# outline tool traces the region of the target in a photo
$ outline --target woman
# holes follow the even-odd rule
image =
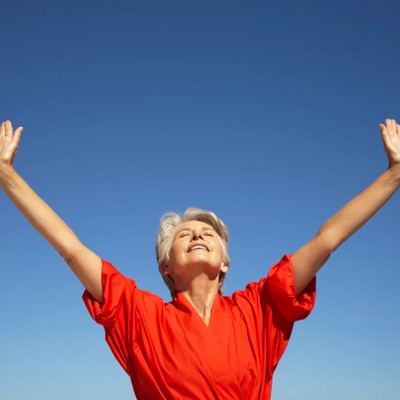
[[[31,223],[63,257],[85,287],[84,300],[92,317],[105,328],[107,342],[121,365],[129,375],[138,399],[270,399],[273,372],[288,343],[294,321],[304,318],[311,312],[315,297],[315,275],[333,252],[383,206],[400,186],[400,126],[390,119],[380,126],[389,167],[380,177],[324,224],[313,238],[291,256],[286,256],[270,270],[268,276],[227,297],[221,296],[222,283],[229,267],[228,245],[228,232],[222,221],[213,213],[197,209],[188,209],[182,218],[176,214],[168,214],[161,221],[156,248],[160,271],[173,297],[172,303],[165,303],[157,296],[137,288],[134,281],[121,275],[115,268],[83,245],[71,230],[33,191],[12,167],[23,128],[13,130],[10,121],[2,122],[0,130],[0,183],[3,190]]]

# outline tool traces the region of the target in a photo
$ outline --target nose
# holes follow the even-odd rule
[[[197,240],[202,239],[202,235],[200,231],[195,230],[193,231],[192,232],[191,240],[194,241],[192,240]]]

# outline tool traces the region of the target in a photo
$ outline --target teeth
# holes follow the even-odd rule
[[[201,245],[196,245],[192,247],[191,247],[189,251],[191,251],[197,249],[202,249],[206,250],[206,247]]]

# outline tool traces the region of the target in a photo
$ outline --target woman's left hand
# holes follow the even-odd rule
[[[389,164],[389,168],[395,165],[400,165],[400,125],[398,125],[394,119],[386,119],[385,124],[380,124],[381,134],[384,145],[384,148],[387,155]]]

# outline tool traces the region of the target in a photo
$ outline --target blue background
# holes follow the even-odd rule
[[[140,287],[170,298],[157,269],[153,246],[160,216],[165,212],[195,206],[215,211],[230,227],[231,268],[224,291],[228,294],[263,276],[284,253],[291,253],[311,238],[325,220],[384,171],[387,165],[377,125],[387,117],[399,119],[400,69],[400,3],[396,1],[235,1],[182,0],[156,1],[11,1],[0,2],[0,118],[25,127],[15,167],[39,194],[70,224],[84,243],[137,281]],[[273,398],[284,400],[368,400],[400,398],[399,295],[399,198],[397,194],[374,219],[337,251],[318,276],[318,302],[310,318],[296,325],[291,342],[275,374]],[[0,398],[9,400],[132,399],[131,383],[106,346],[103,331],[88,316],[81,300],[82,287],[59,256],[28,224],[2,193],[0,197],[0,263],[2,282],[0,293]]]

